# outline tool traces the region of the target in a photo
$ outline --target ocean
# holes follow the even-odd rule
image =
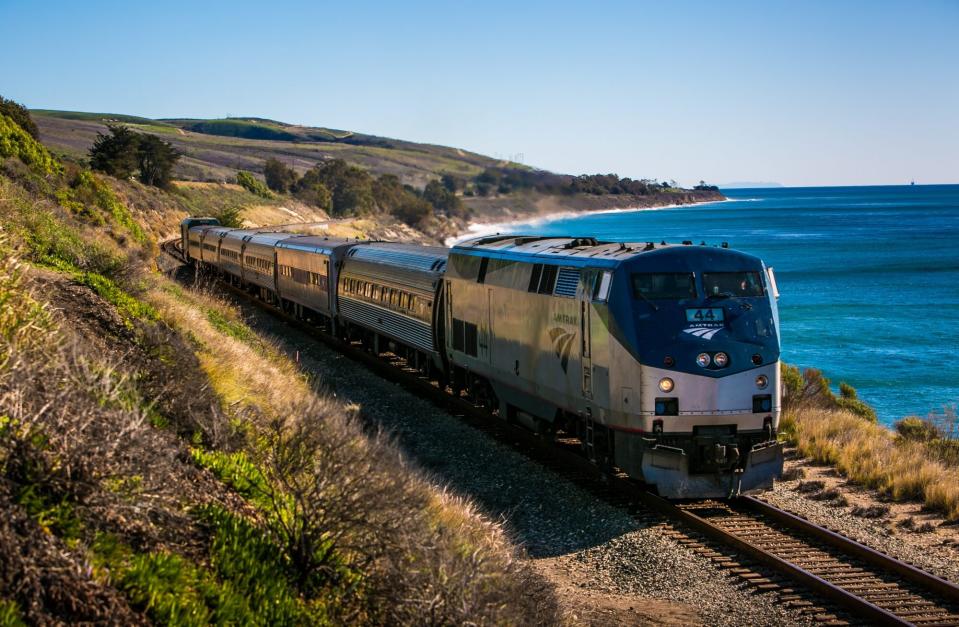
[[[596,213],[494,227],[499,232],[584,236],[627,241],[691,240],[717,244],[726,240],[732,247],[758,256],[775,269],[780,292],[782,356],[787,363],[821,369],[836,389],[842,380],[857,388],[860,397],[875,408],[882,423],[891,424],[905,415],[925,415],[959,403],[959,185],[787,188],[723,190],[729,201],[672,208]]]

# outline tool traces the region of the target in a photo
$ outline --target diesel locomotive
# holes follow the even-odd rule
[[[770,487],[782,471],[783,455],[777,436],[781,405],[779,324],[775,275],[759,258],[718,245],[608,242],[587,238],[504,235],[478,237],[447,248],[372,241],[350,241],[286,233],[224,228],[207,218],[189,218],[182,223],[182,247],[188,260],[341,338],[362,341],[373,353],[392,351],[457,394],[466,394],[503,418],[545,434],[576,435],[591,461],[640,479],[668,498],[726,497]]]

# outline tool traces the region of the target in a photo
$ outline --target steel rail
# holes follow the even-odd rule
[[[824,527],[815,524],[805,519],[752,496],[743,496],[736,502],[746,509],[767,516],[785,526],[813,537],[840,550],[845,554],[854,556],[872,565],[892,573],[917,585],[933,591],[954,602],[959,603],[959,585],[955,584],[888,555],[880,552]]]

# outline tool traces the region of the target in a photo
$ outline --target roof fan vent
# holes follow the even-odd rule
[[[598,242],[595,238],[589,237],[583,237],[581,238],[574,238],[563,247],[568,249],[589,246],[596,246]]]

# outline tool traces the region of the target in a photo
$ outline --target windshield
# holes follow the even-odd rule
[[[678,300],[696,297],[696,292],[694,278],[692,273],[633,273],[632,282],[634,297],[649,300]]]
[[[760,297],[764,295],[764,290],[759,271],[746,271],[744,272],[703,273],[703,282],[707,297],[719,296],[736,297]]]

